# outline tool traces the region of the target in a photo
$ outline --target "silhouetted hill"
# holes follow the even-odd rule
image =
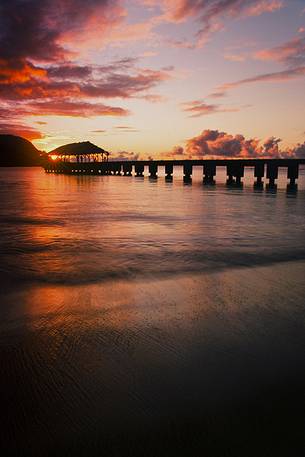
[[[0,166],[38,166],[42,164],[42,159],[41,152],[29,141],[21,137],[12,135],[8,135],[0,134]]]

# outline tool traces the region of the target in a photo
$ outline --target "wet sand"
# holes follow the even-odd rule
[[[32,287],[27,290],[5,294],[4,301],[7,312],[1,319],[2,405],[5,420],[1,428],[5,454],[30,455],[184,456],[188,455],[239,456],[299,456],[304,448],[304,386],[305,376],[304,357],[305,337],[304,298],[305,294],[304,262],[289,262],[269,267],[247,268],[190,277],[176,277],[162,281],[119,282],[79,287]]]

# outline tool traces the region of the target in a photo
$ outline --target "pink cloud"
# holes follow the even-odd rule
[[[276,72],[261,74],[257,75],[253,77],[247,78],[232,82],[223,84],[215,89],[217,90],[208,96],[210,97],[219,98],[225,96],[229,90],[245,85],[262,82],[284,82],[296,79],[301,77],[305,75],[305,65],[300,67],[293,68],[286,70]]]
[[[263,141],[256,138],[247,139],[241,134],[234,135],[216,130],[211,130],[207,129],[202,131],[199,135],[187,140],[184,148],[181,146],[175,146],[172,151],[163,154],[164,158],[187,159],[220,158],[290,158],[301,158],[305,157],[305,143],[299,144],[292,148],[281,150],[280,145],[281,139],[272,136]]]
[[[194,100],[196,101],[186,102],[182,104],[183,110],[188,113],[189,113],[190,117],[201,117],[201,116],[213,114],[218,113],[235,112],[239,111],[239,108],[230,108],[224,107],[220,105],[211,104],[207,104],[204,102],[200,100]]]
[[[194,46],[203,46],[208,40],[210,35],[218,31],[223,30],[224,26],[224,22],[228,19],[233,19],[251,16],[258,16],[264,13],[270,13],[278,10],[283,7],[283,0],[224,0],[165,0],[161,1],[157,0],[149,0],[149,5],[161,6],[163,13],[162,17],[163,21],[178,23],[178,24],[191,18],[197,21],[199,28],[196,33]],[[177,46],[183,46],[183,41],[177,41]],[[144,0],[144,4],[148,5],[147,0]],[[187,47],[191,47],[190,42]]]
[[[254,58],[261,60],[271,60],[278,61],[290,66],[296,66],[301,65],[305,63],[305,38],[301,37],[298,37],[287,42],[283,44],[272,48],[260,50],[254,54]]]
[[[28,115],[51,115],[62,116],[83,117],[106,116],[126,116],[130,114],[129,111],[119,107],[110,106],[99,103],[90,103],[81,101],[57,100],[58,101],[53,100],[49,101],[41,101],[30,104],[27,105]]]
[[[244,62],[246,60],[246,56],[244,54],[240,54],[226,53],[224,56],[225,59],[234,62]]]
[[[141,154],[127,151],[120,151],[114,155],[112,154],[109,160],[112,161],[120,160],[121,161],[131,161],[138,160],[140,159],[140,155]]]
[[[261,0],[257,2],[255,2],[246,9],[245,14],[249,16],[258,16],[264,13],[269,12],[273,12],[278,10],[282,8],[284,4],[282,0]]]

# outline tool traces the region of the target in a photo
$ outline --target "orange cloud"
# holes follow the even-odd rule
[[[38,130],[21,123],[7,122],[2,122],[0,119],[0,133],[6,134],[10,134],[20,136],[27,139],[31,141],[33,140],[40,139],[44,138],[44,135],[39,131]]]
[[[17,62],[4,59],[0,59],[0,84],[6,85],[13,84],[22,84],[32,80],[47,80],[47,71],[42,68],[36,67],[30,63],[25,61],[17,61]]]

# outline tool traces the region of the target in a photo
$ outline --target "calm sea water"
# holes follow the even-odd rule
[[[3,425],[1,429],[2,455],[69,456],[77,455],[134,456],[278,456],[297,457],[304,455],[305,389],[305,170],[301,170],[298,193],[286,193],[286,170],[281,171],[277,191],[253,190],[252,170],[247,170],[242,190],[225,187],[225,172],[221,169],[214,187],[203,187],[199,170],[195,174],[191,186],[183,183],[181,172],[169,183],[161,175],[158,180],[113,176],[74,176],[48,175],[38,169],[0,169],[0,276],[1,284],[0,329],[1,382]]]

